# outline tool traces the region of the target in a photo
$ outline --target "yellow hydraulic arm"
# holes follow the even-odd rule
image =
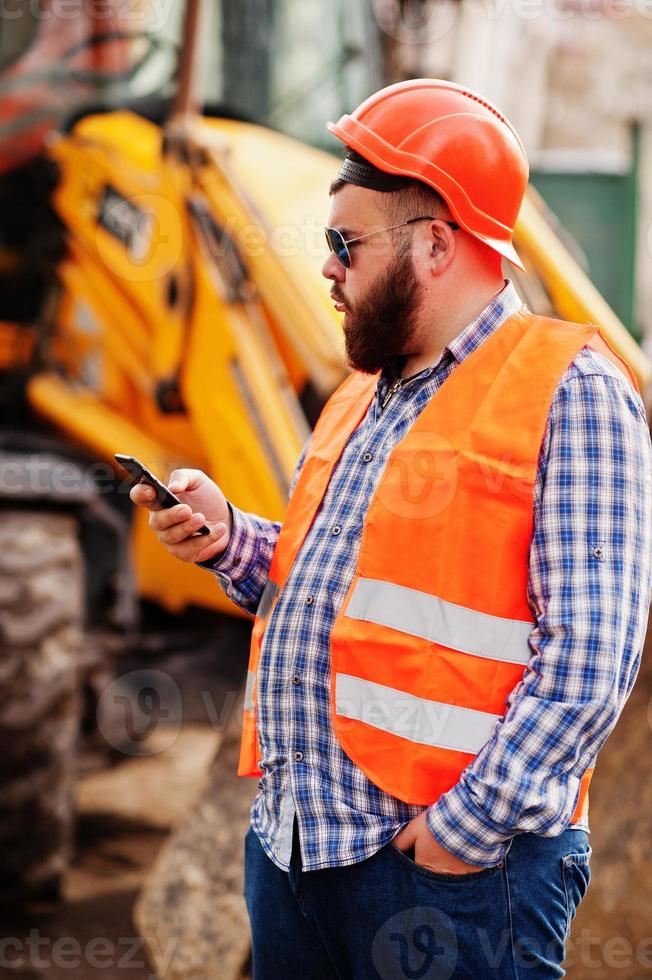
[[[628,361],[638,380],[641,390],[645,389],[652,379],[652,363],[549,225],[545,218],[545,204],[534,189],[529,188],[521,209],[515,235],[515,243],[526,264],[530,264],[543,283],[557,312],[562,318],[575,322],[590,322],[599,326],[612,347]]]

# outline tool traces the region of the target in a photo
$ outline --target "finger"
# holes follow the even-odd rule
[[[189,519],[173,525],[164,530],[158,532],[159,539],[167,546],[176,544],[184,540],[197,532],[198,528],[202,526],[205,522],[205,517],[201,514],[195,514]]]
[[[186,561],[203,561],[224,550],[228,542],[228,531],[223,523],[211,528],[210,535],[196,538],[189,538],[175,545],[170,546],[169,550],[174,556]]]
[[[170,508],[163,508],[155,512],[150,513],[149,520],[150,527],[159,532],[166,530],[171,527],[182,522],[190,519],[192,515],[192,511],[188,504],[178,504]]]

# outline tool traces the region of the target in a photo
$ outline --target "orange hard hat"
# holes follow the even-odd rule
[[[455,220],[467,231],[522,269],[523,265],[512,244],[512,236],[528,179],[528,163],[525,149],[513,126],[494,106],[473,91],[451,82],[437,79],[413,79],[388,86],[368,98],[350,115],[344,114],[337,123],[328,122],[327,129],[375,167],[387,173],[417,179],[429,185],[444,198]]]

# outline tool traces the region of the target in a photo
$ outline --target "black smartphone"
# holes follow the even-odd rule
[[[132,456],[115,453],[114,457],[133,479],[134,484],[145,483],[152,487],[156,493],[156,501],[162,508],[169,508],[183,502],[173,493],[150,471],[138,460]],[[210,534],[209,528],[202,524],[195,533],[206,535]]]

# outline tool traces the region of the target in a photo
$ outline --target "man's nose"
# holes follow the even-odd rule
[[[326,278],[335,282],[344,282],[346,275],[346,269],[331,251],[322,266],[322,275]]]

